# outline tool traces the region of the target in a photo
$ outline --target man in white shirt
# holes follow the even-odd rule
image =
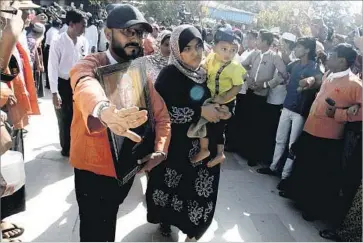
[[[257,51],[257,42],[258,32],[251,30],[246,34],[246,38],[244,40],[245,44],[246,42],[247,49],[243,52],[239,58],[239,60],[242,64],[246,59],[252,52]],[[247,90],[247,82],[244,82],[244,83],[240,92],[240,94],[246,94]]]
[[[98,46],[98,51],[101,52],[105,51],[107,50],[107,46],[108,42],[105,34],[105,29],[104,24],[102,21],[100,24],[100,32]]]
[[[73,113],[73,108],[72,89],[70,84],[69,73],[74,64],[88,54],[88,41],[82,36],[85,31],[87,20],[85,15],[78,10],[71,10],[67,12],[66,21],[68,27],[67,31],[55,37],[51,43],[50,48],[48,66],[48,74],[50,87],[53,97],[53,103],[56,110],[60,135],[60,140],[63,156],[69,156],[70,144],[70,130]]]
[[[46,88],[50,89],[50,86],[48,76],[48,65],[49,55],[50,45],[53,39],[58,35],[59,35],[59,31],[62,23],[61,22],[60,20],[53,20],[52,22],[52,26],[46,33],[45,43],[44,54],[44,63],[46,75],[45,81],[46,79]]]
[[[86,28],[85,33],[85,38],[88,40],[89,44],[89,48],[88,53],[93,53],[97,52],[98,42],[98,30],[96,26],[95,26],[93,22]],[[90,22],[94,20],[93,19],[89,19]]]

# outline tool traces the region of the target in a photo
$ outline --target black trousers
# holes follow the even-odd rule
[[[234,115],[228,121],[226,131],[226,144],[228,151],[235,152],[237,151],[240,145],[241,139],[243,135],[243,125],[245,114],[244,109],[245,111],[245,94],[238,94],[236,98],[236,102]]]
[[[257,161],[264,161],[264,155],[262,151],[263,146],[262,146],[261,142],[264,138],[266,136],[264,127],[265,127],[267,122],[270,118],[266,114],[266,102],[267,98],[264,96],[255,95],[253,91],[248,90],[244,100],[244,116],[245,114],[243,125],[243,133],[240,138],[241,140],[239,148],[237,152],[243,157],[248,160]]]
[[[44,53],[44,60],[43,58],[44,64],[44,68],[46,75],[45,79],[46,85],[45,87],[50,88],[50,86],[48,76],[48,68],[49,54],[50,46],[47,45],[44,49],[43,55]]]
[[[217,123],[208,123],[207,126],[207,137],[213,136],[216,140],[218,145],[224,145],[225,143],[225,132],[227,124],[229,120],[221,120]],[[232,114],[233,116],[235,105],[235,100],[225,104],[224,105],[228,107],[229,110]]]
[[[62,101],[61,109],[56,109],[56,114],[58,122],[59,132],[60,144],[64,153],[69,153],[70,149],[70,130],[72,121],[73,113],[73,98],[72,89],[70,84],[70,80],[65,80],[58,77],[58,91]]]
[[[91,172],[82,170],[75,169],[75,186],[76,198],[79,206],[80,226],[80,242],[115,242],[115,236],[117,216],[119,207],[123,202],[130,190],[134,180],[132,178],[127,185],[120,186],[115,178],[95,174]]]

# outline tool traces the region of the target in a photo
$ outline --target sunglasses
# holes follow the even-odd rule
[[[145,37],[147,33],[143,30],[136,29],[130,28],[126,28],[128,29],[122,29],[120,30],[125,36],[130,38],[131,37],[135,37],[135,36],[139,38],[143,38]]]

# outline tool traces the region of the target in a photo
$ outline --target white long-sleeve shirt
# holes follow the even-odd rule
[[[104,28],[102,28],[100,32],[99,40],[98,51],[106,51],[107,49],[107,45],[108,41],[104,32]]]
[[[89,44],[89,53],[91,53],[92,46],[93,47],[95,47],[95,52],[97,52],[98,46],[98,30],[96,26],[94,25],[90,25],[92,26],[87,27],[85,31],[85,38],[88,40]]]
[[[47,31],[46,35],[45,44],[49,46],[50,46],[51,43],[55,36],[57,36],[59,33],[59,29],[55,28],[56,27],[52,27]]]
[[[66,31],[54,38],[50,46],[48,66],[48,74],[51,92],[56,94],[58,91],[58,78],[61,78],[67,80],[69,79],[69,73],[71,69],[77,62],[88,54],[88,42],[83,36],[77,37],[77,41],[75,45],[73,41],[68,35]]]

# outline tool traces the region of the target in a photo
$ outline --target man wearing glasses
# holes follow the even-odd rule
[[[114,107],[106,97],[105,92],[95,74],[95,69],[102,66],[130,61],[142,55],[142,41],[145,32],[152,32],[152,28],[138,9],[128,4],[120,4],[111,11],[108,16],[105,34],[110,46],[106,52],[94,53],[79,61],[70,72],[74,103],[74,112],[71,130],[71,142],[70,161],[75,169],[75,186],[76,196],[79,208],[80,224],[80,241],[85,242],[106,241],[113,242],[115,238],[115,232],[118,209],[126,197],[133,183],[133,177],[127,182],[122,185],[117,181],[114,163],[111,152],[111,147],[106,128],[110,129],[113,133],[135,142],[141,142],[140,136],[128,129],[140,127],[149,117],[153,116],[155,136],[153,147],[154,151],[146,159],[144,170],[149,171],[166,158],[170,137],[170,120],[167,109],[163,101],[150,82],[148,81],[149,94],[148,94],[152,109],[151,113],[144,110],[140,111],[136,108],[127,108],[119,110]],[[132,153],[130,149],[125,149],[124,154]],[[125,157],[121,157],[120,162],[125,161]]]

